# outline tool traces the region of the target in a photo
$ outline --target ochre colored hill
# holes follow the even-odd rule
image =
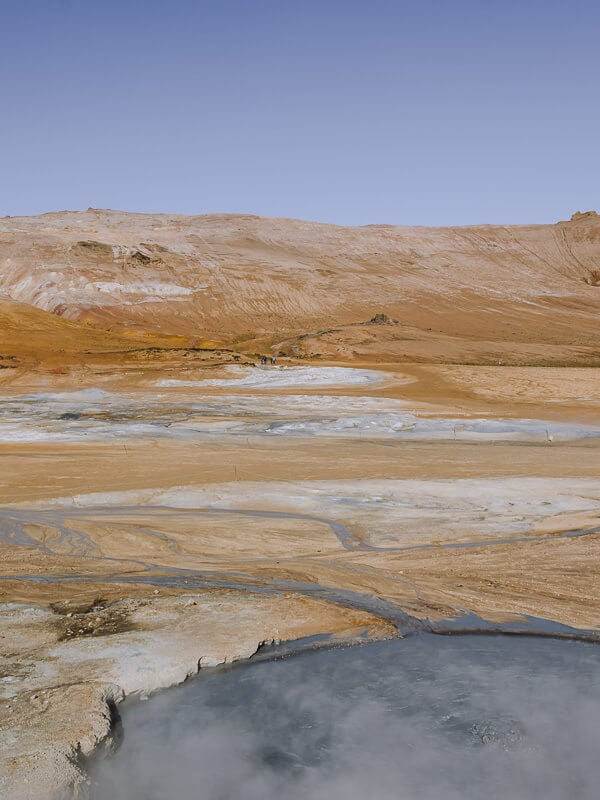
[[[95,328],[86,324],[70,321],[28,305],[0,297],[0,369],[31,366],[43,360],[47,364],[59,367],[64,364],[72,365],[74,361],[85,361],[87,357],[106,355],[128,354],[152,348],[176,350],[189,344],[187,340],[177,337],[157,336],[153,334],[131,333],[114,333]]]
[[[174,335],[179,343],[210,340],[250,351],[271,346],[296,356],[322,356],[331,359],[400,359],[530,363],[600,363],[599,325],[600,299],[600,217],[593,213],[574,215],[572,220],[551,225],[442,228],[371,226],[352,228],[290,220],[228,215],[190,217],[92,210],[0,219],[0,291],[4,293],[0,354],[11,355],[16,347],[34,352],[126,346],[133,339],[172,347]],[[376,314],[388,315],[369,323]]]

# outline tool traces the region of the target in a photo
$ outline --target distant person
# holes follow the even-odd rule
[[[263,355],[262,357],[261,355],[261,365],[266,365],[267,363],[267,357]]]
[[[271,365],[275,365],[277,360],[275,355],[272,355],[270,359]]]

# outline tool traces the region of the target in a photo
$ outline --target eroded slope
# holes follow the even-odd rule
[[[215,340],[245,348],[277,344],[292,354],[371,358],[383,354],[422,360],[489,361],[518,353],[518,361],[594,363],[597,358],[597,316],[600,309],[600,218],[594,214],[576,215],[570,222],[541,226],[485,226],[454,228],[371,226],[351,228],[290,220],[228,215],[190,217],[91,210],[0,220],[0,287],[11,299],[63,317],[118,332],[139,331]],[[381,311],[400,324],[360,326]]]

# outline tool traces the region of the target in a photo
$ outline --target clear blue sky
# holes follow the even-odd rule
[[[187,213],[240,212],[342,223],[444,224],[551,222],[600,205],[600,3],[593,0],[220,0],[0,0],[0,214],[33,214],[51,210],[95,207]]]

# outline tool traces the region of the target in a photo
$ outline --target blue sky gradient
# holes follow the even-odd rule
[[[568,217],[574,210],[600,209],[600,3],[584,0],[372,0],[366,1],[182,0],[23,0],[0,3],[0,215],[34,214],[52,210],[96,207],[155,212],[203,213],[240,212],[351,224],[385,223],[434,225],[549,222]]]

